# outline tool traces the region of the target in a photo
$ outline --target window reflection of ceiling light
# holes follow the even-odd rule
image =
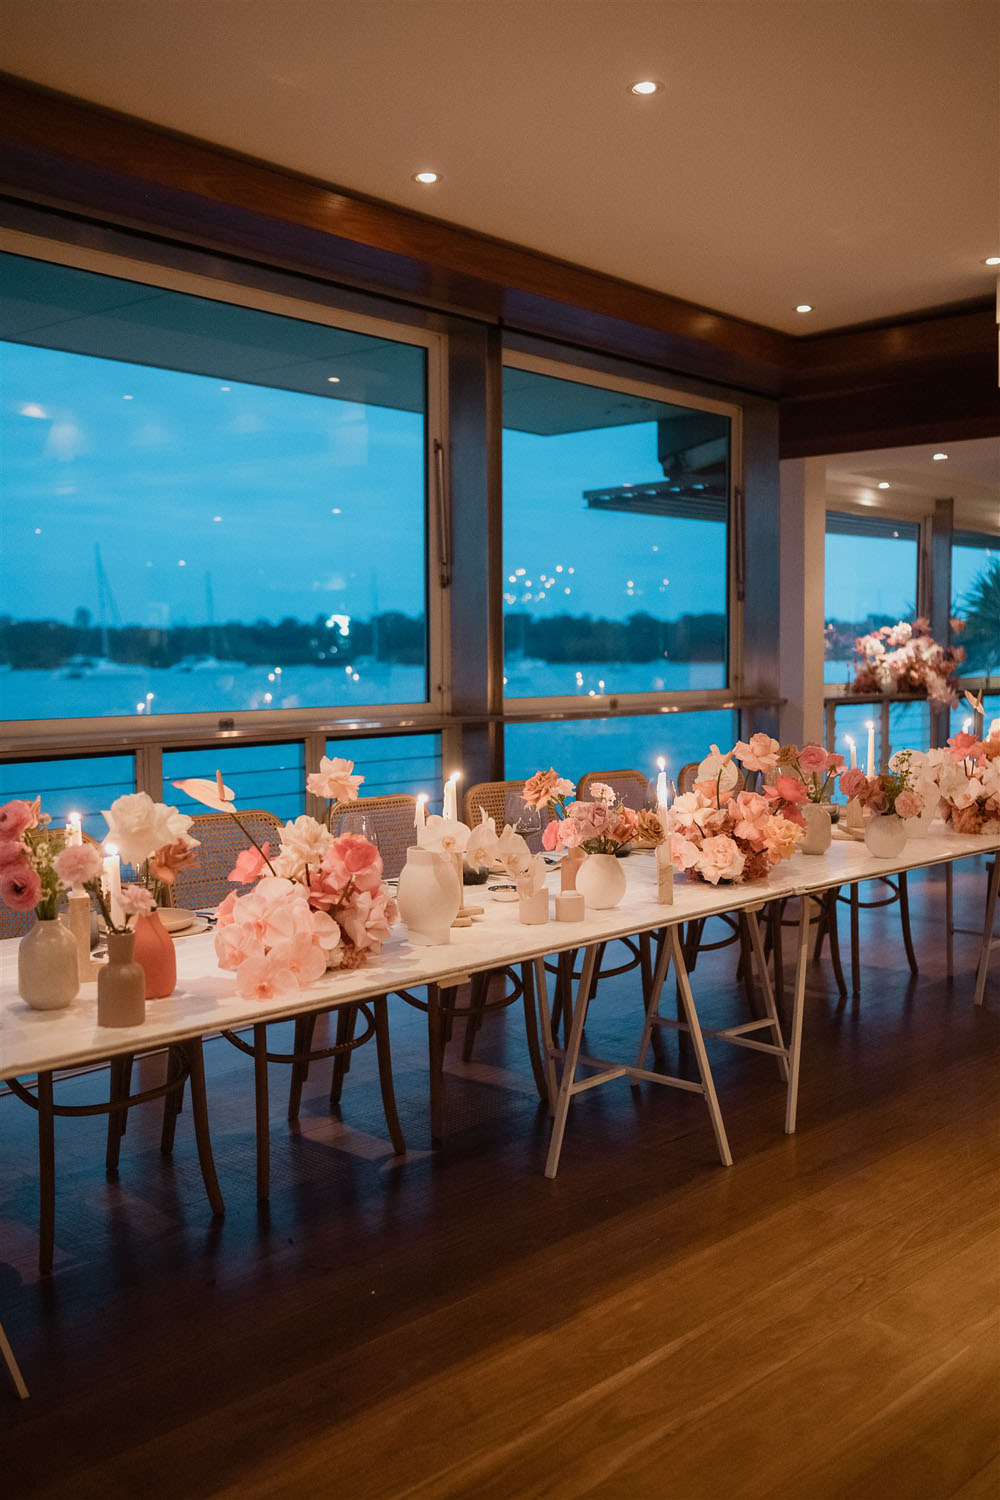
[[[433,171],[421,171],[413,174],[413,180],[424,185],[429,185],[438,183],[441,179],[441,174]]]
[[[653,95],[661,90],[662,85],[652,80],[642,80],[635,83],[631,86],[631,92],[636,95],[645,96]]]
[[[933,461],[944,461],[948,459],[949,455],[944,452],[937,452],[932,455]]]
[[[882,490],[886,490],[890,488],[890,482],[882,481],[878,483],[878,489]]]

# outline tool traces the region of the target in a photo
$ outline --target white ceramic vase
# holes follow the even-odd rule
[[[77,945],[73,935],[59,919],[36,919],[35,925],[22,939],[18,948],[18,989],[21,996],[32,1009],[39,1010],[55,1010],[67,1007],[79,992]]]
[[[809,855],[823,855],[830,846],[832,838],[832,827],[830,814],[827,805],[810,801],[801,804],[801,809],[806,825],[805,837],[798,846],[799,852]]]
[[[908,839],[922,839],[929,836],[932,824],[937,815],[938,810],[936,799],[929,799],[923,810],[915,817],[904,820],[906,832]]]
[[[872,815],[867,822],[865,832],[865,843],[870,853],[877,858],[895,858],[902,852],[907,840],[907,830],[904,821],[896,814]]]
[[[416,846],[408,848],[406,863],[400,875],[397,896],[399,913],[408,930],[410,941],[418,947],[449,943],[451,925],[462,904],[462,888],[453,857],[449,854]]]
[[[598,910],[610,909],[618,905],[626,889],[626,878],[623,866],[615,855],[607,854],[592,854],[587,856],[577,873],[576,889],[583,895],[586,907]]]

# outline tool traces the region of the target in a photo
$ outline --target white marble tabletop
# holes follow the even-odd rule
[[[938,824],[928,838],[910,841],[896,860],[871,857],[863,843],[837,839],[825,856],[798,855],[775,868],[764,882],[716,888],[677,876],[672,906],[657,901],[655,863],[650,854],[635,854],[624,862],[628,891],[617,908],[602,912],[588,910],[584,922],[521,925],[516,903],[497,902],[485,887],[466,887],[466,899],[486,908],[469,928],[452,930],[450,944],[422,948],[409,943],[405,928],[397,925],[381,954],[350,974],[331,972],[306,989],[276,1002],[249,1002],[239,998],[232,974],[218,970],[211,933],[177,939],[178,986],[169,998],[147,1002],[146,1022],[137,1028],[109,1029],[96,1025],[96,983],[85,984],[71,1006],[59,1011],[35,1012],[18,997],[16,979],[17,939],[0,942],[0,1078],[86,1063],[195,1036],[324,1009],[387,992],[413,988],[682,922],[751,907],[769,901],[998,850],[1000,839],[953,835]],[[549,885],[556,890],[559,878],[554,871]]]

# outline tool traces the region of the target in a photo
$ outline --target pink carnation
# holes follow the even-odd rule
[[[122,912],[127,917],[133,915],[151,915],[156,909],[156,902],[150,891],[143,886],[134,884],[129,884],[122,887],[120,901]]]
[[[825,748],[815,744],[809,744],[802,747],[798,757],[799,767],[804,774],[815,774],[825,771],[828,767],[829,756]]]
[[[96,879],[100,876],[102,868],[102,858],[99,850],[91,844],[68,845],[55,856],[53,864],[57,876],[64,885],[79,886]]]
[[[923,803],[921,798],[910,790],[904,790],[896,797],[895,810],[899,817],[908,819],[918,816],[923,808]]]
[[[11,867],[0,872],[0,901],[10,909],[17,911],[26,911],[35,909],[41,899],[42,891],[40,877],[34,869],[25,864],[21,867]]]

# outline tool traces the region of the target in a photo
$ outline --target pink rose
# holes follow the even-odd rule
[[[923,800],[910,790],[904,790],[896,797],[895,810],[900,818],[909,819],[918,816],[923,809]]]
[[[343,890],[352,879],[357,889],[372,892],[376,891],[381,883],[382,871],[382,862],[380,854],[373,844],[360,835],[344,834],[333,840],[323,856],[321,870],[325,881],[331,885],[340,885]]]
[[[27,830],[36,826],[39,820],[40,806],[40,798],[36,798],[32,803],[16,799],[0,806],[0,839],[18,839]]]
[[[722,879],[737,880],[742,875],[744,866],[744,855],[734,840],[725,835],[718,835],[707,839],[703,843],[698,867],[700,872],[709,883],[716,884]]]
[[[801,771],[805,774],[813,774],[824,772],[828,765],[828,755],[824,748],[815,744],[810,744],[802,747],[798,758]]]
[[[857,797],[867,784],[867,779],[863,771],[858,768],[853,768],[842,772],[839,779],[840,789],[845,796],[850,799]]]
[[[98,878],[102,870],[102,860],[100,852],[95,846],[88,844],[67,846],[56,855],[53,861],[53,865],[58,878],[64,885],[79,886]]]
[[[318,797],[334,802],[343,802],[356,800],[358,796],[358,788],[364,782],[365,776],[353,776],[354,761],[338,758],[331,759],[324,756],[321,760],[319,773],[308,774],[306,785],[308,792]]]
[[[41,899],[42,891],[40,877],[34,869],[25,864],[21,867],[11,867],[0,872],[0,900],[11,910],[26,911],[35,909]]]
[[[258,878],[266,866],[265,856],[270,853],[270,845],[266,841],[262,847],[262,851],[252,847],[242,850],[238,856],[233,869],[227,878],[230,882],[240,884],[249,884]]]

